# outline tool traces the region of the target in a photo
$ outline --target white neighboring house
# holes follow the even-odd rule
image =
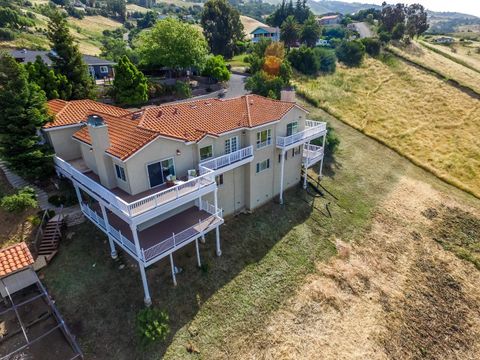
[[[324,39],[319,39],[316,44],[316,46],[320,46],[325,47],[330,46],[330,42],[328,40]]]
[[[224,221],[224,216],[252,210],[276,197],[282,202],[284,189],[297,185],[301,178],[301,169],[320,164],[320,174],[323,162],[324,146],[309,144],[312,140],[326,137],[326,123],[307,119],[308,112],[294,102],[294,91],[282,91],[282,102],[255,95],[248,95],[226,100],[208,99],[162,105],[133,112],[88,100],[69,101],[52,100],[47,104],[55,119],[42,129],[55,150],[55,163],[58,174],[72,180],[84,215],[108,236],[112,258],[116,258],[119,247],[138,262],[144,288],[144,301],[149,306],[151,300],[145,268],[166,257],[170,259],[173,281],[176,285],[173,255],[175,251],[192,243],[196,245],[197,262],[200,267],[199,240],[205,239],[205,234],[211,231],[216,232],[216,254],[221,256],[220,227]]]
[[[438,37],[433,40],[435,43],[442,44],[451,44],[455,42],[455,39],[450,37]]]

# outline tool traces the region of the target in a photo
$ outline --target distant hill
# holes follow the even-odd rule
[[[436,12],[428,11],[429,17],[430,27],[429,32],[436,33],[453,33],[466,28],[476,29],[480,28],[480,18],[475,16],[466,14],[450,12]]]
[[[381,7],[377,5],[364,3],[351,3],[340,1],[323,0],[315,1],[309,0],[308,4],[313,12],[316,14],[321,14],[334,12],[343,13],[341,14],[353,13],[363,9],[374,8],[380,9]],[[268,2],[274,4],[280,4],[283,0],[265,0]]]

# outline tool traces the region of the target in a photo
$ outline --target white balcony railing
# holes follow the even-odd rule
[[[303,162],[305,167],[307,168],[314,164],[318,162],[323,158],[324,154],[324,150],[322,146],[318,146],[310,144],[304,144],[303,153]]]
[[[214,178],[213,171],[209,169],[200,167],[202,175],[182,183],[160,191],[130,203],[128,203],[94,180],[79,171],[70,164],[55,155],[54,160],[55,164],[63,173],[77,181],[90,191],[92,191],[119,210],[130,217],[136,216],[160,206],[176,200],[195,191],[214,183]]]
[[[202,209],[212,215],[204,219],[199,219],[198,223],[178,233],[172,233],[172,236],[159,243],[154,245],[149,248],[145,249],[142,248],[142,255],[145,262],[147,262],[165,253],[183,246],[218,226],[223,223],[222,210],[217,208],[213,205],[208,203],[209,202],[202,201]]]
[[[276,137],[276,146],[282,148],[303,143],[321,136],[326,132],[326,122],[319,122],[310,120],[306,120],[306,127],[303,131],[284,137]]]
[[[216,170],[230,165],[236,163],[253,156],[253,146],[249,146],[230,153],[213,159],[202,162],[200,165],[201,172],[204,171],[202,168],[206,168],[212,170]]]

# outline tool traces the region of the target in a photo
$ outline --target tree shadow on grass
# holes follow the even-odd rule
[[[139,271],[130,257],[120,251],[120,260],[115,261],[110,258],[106,236],[88,222],[73,229],[75,233],[71,239],[63,242],[59,255],[45,271],[45,281],[66,319],[68,324],[72,324],[83,350],[88,358],[95,359],[114,358],[118,359],[161,358],[178,330],[194,319],[202,305],[248,266],[259,263],[281,239],[297,225],[309,218],[312,208],[302,197],[299,189],[292,189],[286,193],[287,204],[283,206],[271,202],[258,209],[252,214],[244,214],[226,219],[220,231],[221,235],[222,257],[215,256],[215,231],[209,233],[205,244],[201,244],[200,250],[203,267],[198,269],[194,242],[174,254],[175,265],[184,269],[177,277],[178,287],[173,286],[168,257],[146,269],[153,305],[167,311],[170,318],[170,334],[166,342],[147,349],[140,348],[135,327],[136,314],[143,306],[143,290]],[[283,300],[278,299],[277,305]]]

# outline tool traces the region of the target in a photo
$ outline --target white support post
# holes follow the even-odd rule
[[[142,254],[140,246],[139,241],[137,230],[137,226],[133,224],[130,224],[130,227],[134,241],[136,250],[137,259],[139,267],[141,273],[142,281],[144,289],[144,296],[145,294],[144,301],[146,306],[150,306],[152,302],[151,299],[149,291],[147,278],[146,276],[145,269],[142,257]]]
[[[201,238],[201,243],[204,244],[205,244],[206,240],[205,239],[205,235],[203,232]]]
[[[320,179],[323,175],[322,174],[323,165],[323,162],[325,154],[325,149],[326,135],[326,131],[325,134],[323,137],[323,146],[322,144],[323,155],[320,162],[319,175]]]
[[[82,198],[80,190],[78,186],[74,182],[74,186],[78,201],[81,206],[82,200]]]
[[[220,244],[220,235],[219,228],[217,225],[216,230],[216,254],[217,256],[221,256],[222,254]]]
[[[198,200],[199,202],[199,207],[198,205],[199,209],[199,210],[203,210],[202,205],[202,196],[200,196]]]
[[[115,246],[114,242],[110,234],[110,227],[106,210],[104,204],[100,202],[101,212],[102,210],[102,216],[104,220],[108,238],[111,252],[111,255],[112,259],[117,259],[118,255]]]
[[[281,153],[281,165],[280,184],[280,204],[283,204],[283,194],[284,172],[285,154],[285,150],[282,150]]]
[[[214,200],[215,212],[217,211],[218,207],[218,203],[217,188],[214,191]]]
[[[173,256],[171,252],[169,256],[170,257],[170,261],[171,267],[172,278],[174,286],[177,286],[177,284],[175,272],[175,268],[173,258]]]
[[[308,141],[307,144],[307,159],[304,164],[304,177],[303,188],[306,189],[307,187],[307,177],[308,165],[307,167],[308,159],[308,151],[310,143],[310,141]]]
[[[146,274],[144,265],[139,261],[139,268],[141,275],[143,285],[144,289],[144,302],[147,307],[150,307],[152,303],[151,297],[150,296]]]
[[[197,258],[197,262],[199,269],[201,266],[201,262],[199,249],[198,238],[195,240],[196,250]]]

